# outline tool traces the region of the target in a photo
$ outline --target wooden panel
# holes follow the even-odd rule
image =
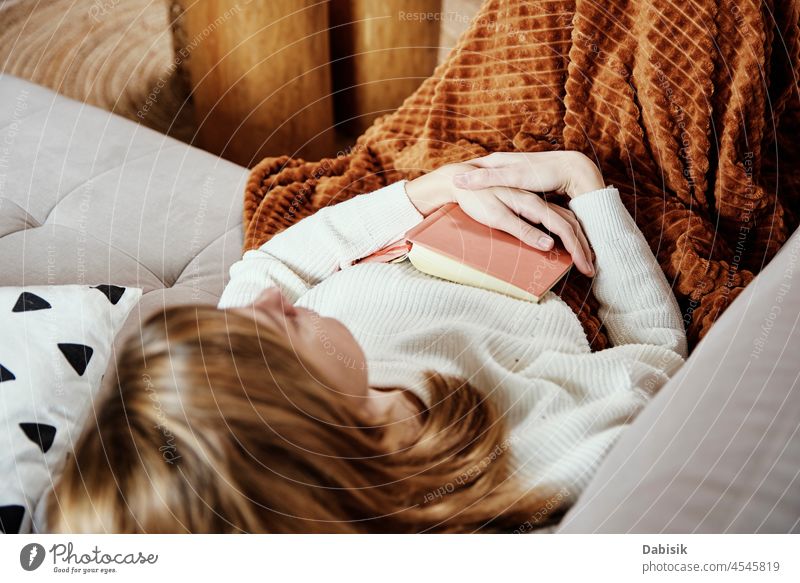
[[[242,3],[231,0],[176,0],[185,10],[181,23],[191,83],[200,144],[204,148],[248,167],[264,156],[286,154],[314,159],[330,154],[332,146],[332,102],[330,96],[328,6],[315,0],[276,0]]]
[[[431,74],[437,62],[441,16],[441,0],[331,0],[331,53],[335,61],[333,65],[336,117],[344,129],[353,134],[358,134],[365,130],[377,116],[391,112]]]
[[[469,26],[473,18],[477,13],[481,6],[483,0],[443,0],[443,15],[441,23],[439,62],[443,61],[454,46],[461,35]]]

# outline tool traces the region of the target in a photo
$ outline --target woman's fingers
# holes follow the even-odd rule
[[[558,213],[551,209],[549,205],[545,205],[546,209],[542,215],[540,215],[539,221],[543,225],[551,232],[558,235],[567,250],[570,254],[577,268],[583,273],[587,275],[592,275],[592,270],[591,266],[579,239],[578,235],[572,225]]]
[[[498,198],[494,196],[484,196],[479,199],[474,195],[461,198],[458,202],[463,210],[474,219],[486,225],[506,232],[514,236],[530,246],[542,250],[549,250],[553,244],[553,240],[545,233],[524,220]]]
[[[557,205],[550,205],[554,210],[563,216],[566,220],[572,224],[575,231],[578,236],[579,240],[584,251],[584,256],[587,258],[592,269],[592,273],[586,275],[594,275],[594,264],[591,247],[579,222],[572,211]]]
[[[523,188],[524,184],[525,176],[520,173],[518,168],[512,167],[502,167],[500,168],[480,168],[464,173],[455,175],[453,181],[456,187],[473,190],[494,187],[508,187]]]
[[[546,210],[541,218],[540,222],[552,232],[559,236],[568,252],[569,252],[577,268],[583,273],[588,276],[593,275],[593,270],[580,241],[579,237],[574,227],[562,216],[552,209],[551,205],[546,205]]]
[[[456,174],[453,179],[455,186],[472,190],[493,187],[504,187],[524,188],[527,177],[519,164],[520,158],[518,153],[500,152],[495,152],[485,156],[470,160],[468,163],[478,168],[467,172]]]
[[[516,237],[528,245],[544,251],[551,249],[554,243],[553,239],[547,235],[544,231],[540,230],[506,208],[506,212],[500,217],[496,221],[493,227],[506,232]]]
[[[574,157],[571,152],[553,151],[549,152],[523,153],[499,152],[475,159],[469,162],[475,169],[470,171],[457,173],[453,178],[453,183],[456,187],[473,190],[494,187],[510,187],[533,191],[550,191],[563,192],[565,185],[565,169],[569,167],[569,163]]]
[[[595,275],[591,260],[591,250],[579,223],[569,210],[554,205],[550,205],[534,194],[515,188],[491,188],[480,192],[469,191],[457,196],[457,201],[464,211],[474,219],[491,227],[496,228],[511,234],[530,246],[545,251],[551,249],[554,243],[552,238],[542,230],[535,227],[530,223],[539,223],[561,239],[563,245],[570,254],[577,268],[587,276]]]
[[[475,159],[469,160],[470,164],[483,168],[490,168],[504,166],[519,159],[519,153],[511,152],[494,152],[487,155]]]
[[[550,205],[534,194],[507,189],[496,189],[495,196],[505,203],[513,214],[517,214],[533,222],[542,224],[551,232],[559,236],[564,246],[571,256],[577,268],[587,276],[593,275],[594,271],[590,261],[591,256],[590,250],[585,248],[581,239],[583,233],[577,220],[573,223],[556,210],[556,205]]]

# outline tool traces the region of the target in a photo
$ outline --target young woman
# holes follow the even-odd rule
[[[52,531],[93,532],[459,532],[530,529],[553,522],[575,501],[625,426],[684,361],[687,346],[677,303],[647,244],[613,186],[606,186],[596,165],[577,151],[527,154],[504,153],[449,166],[321,210],[278,235],[234,264],[219,305],[171,308],[149,320],[118,360],[119,389],[97,401],[97,416],[81,439],[49,502],[48,523]],[[576,315],[556,294],[548,293],[536,304],[430,277],[403,263],[353,263],[397,239],[438,207],[453,200],[480,222],[511,232],[530,245],[548,249],[554,242],[533,224],[542,224],[562,240],[581,272],[595,276],[594,288],[613,347],[593,354]],[[529,191],[567,193],[570,210],[548,203]]]

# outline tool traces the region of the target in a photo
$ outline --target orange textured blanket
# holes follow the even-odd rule
[[[657,0],[604,2],[489,0],[446,60],[396,112],[381,118],[359,138],[353,150],[314,163],[285,157],[266,158],[253,169],[244,197],[245,250],[259,246],[276,233],[319,208],[450,163],[500,151],[581,150],[597,162],[608,184],[617,186],[626,205],[647,238],[681,305],[691,348],[706,333],[714,321],[778,249],[797,225],[800,196],[800,106],[795,75],[800,71],[799,1],[746,0],[673,2]],[[609,345],[591,290],[591,281],[575,271],[554,289],[578,315],[595,351]]]

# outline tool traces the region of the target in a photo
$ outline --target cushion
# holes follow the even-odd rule
[[[181,303],[216,303],[226,283],[230,265],[241,257],[242,233],[241,225],[242,195],[248,172],[242,167],[93,106],[68,99],[49,90],[5,73],[0,76],[0,134],[0,286],[92,285],[104,282],[142,290],[141,299],[132,309],[108,353],[113,356],[128,336],[137,334],[141,322],[158,309]],[[113,381],[114,358],[109,358],[103,384]],[[15,499],[8,504],[27,507]]]
[[[242,167],[102,110],[67,98],[16,77],[0,73],[0,102],[8,105],[0,110],[0,285],[86,284],[105,281],[143,289],[143,304],[133,312],[127,331],[134,332],[141,317],[165,305],[189,301],[215,303],[227,280],[229,266],[241,257],[242,232],[241,227],[242,194],[248,172]]]
[[[3,331],[0,347],[0,413],[4,422],[0,434],[0,477],[0,531],[7,533],[29,532],[35,507],[45,490],[57,476],[67,453],[79,435],[108,363],[113,340],[141,296],[141,289],[104,284],[91,286],[77,285],[54,286],[0,287],[0,327]]]
[[[796,232],[779,253],[733,303],[670,382],[665,385],[618,441],[575,506],[566,514],[558,533],[775,533],[800,532],[800,379],[797,359],[800,346],[800,232]]]

